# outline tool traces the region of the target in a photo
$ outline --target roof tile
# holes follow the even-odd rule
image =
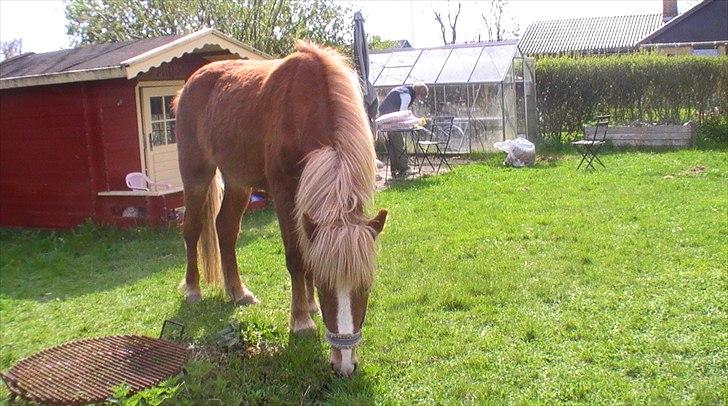
[[[651,14],[647,15],[638,15],[603,17],[596,17],[543,21],[538,21],[529,25],[519,43],[520,50],[527,55],[541,55],[571,53],[597,53],[620,52],[636,49],[639,41],[643,38],[661,27],[663,23],[661,14]]]

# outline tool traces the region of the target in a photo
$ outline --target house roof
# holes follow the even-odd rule
[[[524,54],[529,55],[576,53],[590,52],[599,53],[609,53],[629,51],[635,49],[640,41],[663,25],[662,14],[648,14],[644,15],[612,16],[568,19],[559,20],[537,21],[528,26],[519,43],[519,47]]]
[[[400,39],[402,40],[396,40],[394,44],[390,49],[413,48],[412,47],[409,41],[405,39]]]
[[[649,44],[655,42],[654,40],[662,34],[673,29],[677,26],[682,24],[692,16],[697,14],[707,6],[712,4],[715,0],[704,0],[683,13],[677,16],[666,23],[640,40],[638,44]],[[715,9],[706,9],[704,13],[713,13],[720,14],[716,16],[722,23],[722,33],[714,32],[719,37],[709,38],[712,40],[723,41],[728,40],[728,33],[726,21],[728,19],[728,15],[725,15],[725,10],[720,10],[716,13]],[[711,25],[705,19],[705,17],[696,16],[696,21],[699,24],[704,24]],[[726,9],[725,4],[715,4],[718,6],[723,6],[723,9]],[[713,26],[713,31],[717,31],[718,25]],[[705,40],[703,37],[699,40]],[[695,36],[695,32],[691,33]],[[689,31],[695,31],[694,29]]]
[[[167,36],[113,43],[91,45],[65,50],[37,54],[28,53],[0,62],[0,89],[93,80],[98,80],[124,77],[129,79],[152,68],[188,53],[226,50],[247,59],[265,59],[269,56],[215,30],[208,28],[187,35]]]

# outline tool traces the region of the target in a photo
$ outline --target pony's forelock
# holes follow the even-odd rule
[[[365,224],[341,224],[339,225],[327,225],[317,227],[315,235],[309,243],[305,260],[308,267],[314,271],[314,277],[316,284],[326,286],[331,288],[345,286],[361,288],[369,288],[373,281],[373,270],[375,266],[375,241],[373,231]]]

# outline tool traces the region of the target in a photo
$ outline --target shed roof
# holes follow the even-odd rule
[[[0,89],[40,85],[115,78],[124,77],[131,78],[154,67],[188,53],[226,50],[243,58],[263,59],[269,56],[215,30],[208,28],[186,35],[174,35],[114,43],[90,45],[71,49],[37,54],[27,53],[0,62]]]
[[[542,21],[535,22],[528,26],[519,43],[520,50],[527,55],[541,55],[590,52],[599,53],[609,53],[626,52],[636,49],[640,40],[661,27],[663,23],[662,14],[648,14],[646,15],[636,15],[582,18]]]
[[[503,81],[518,51],[516,41],[502,41],[498,42],[484,42],[452,45],[430,48],[408,48],[369,53],[370,66],[369,77],[371,83],[376,87],[400,86],[406,83],[423,82],[429,84],[473,83],[498,83]]]
[[[182,36],[164,36],[160,37],[122,42],[91,45],[70,49],[37,54],[33,53],[27,53],[10,60],[0,63],[0,78],[17,77],[67,72],[75,70],[97,69],[108,67],[117,67],[125,60],[171,42]]]

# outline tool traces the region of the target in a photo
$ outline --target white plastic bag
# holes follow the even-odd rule
[[[535,145],[524,138],[519,137],[515,139],[497,142],[492,146],[497,149],[507,153],[507,157],[503,164],[515,167],[521,167],[534,165],[535,159]]]
[[[381,116],[375,120],[379,131],[407,130],[412,128],[420,123],[420,118],[416,117],[410,110],[405,110],[386,114]]]

